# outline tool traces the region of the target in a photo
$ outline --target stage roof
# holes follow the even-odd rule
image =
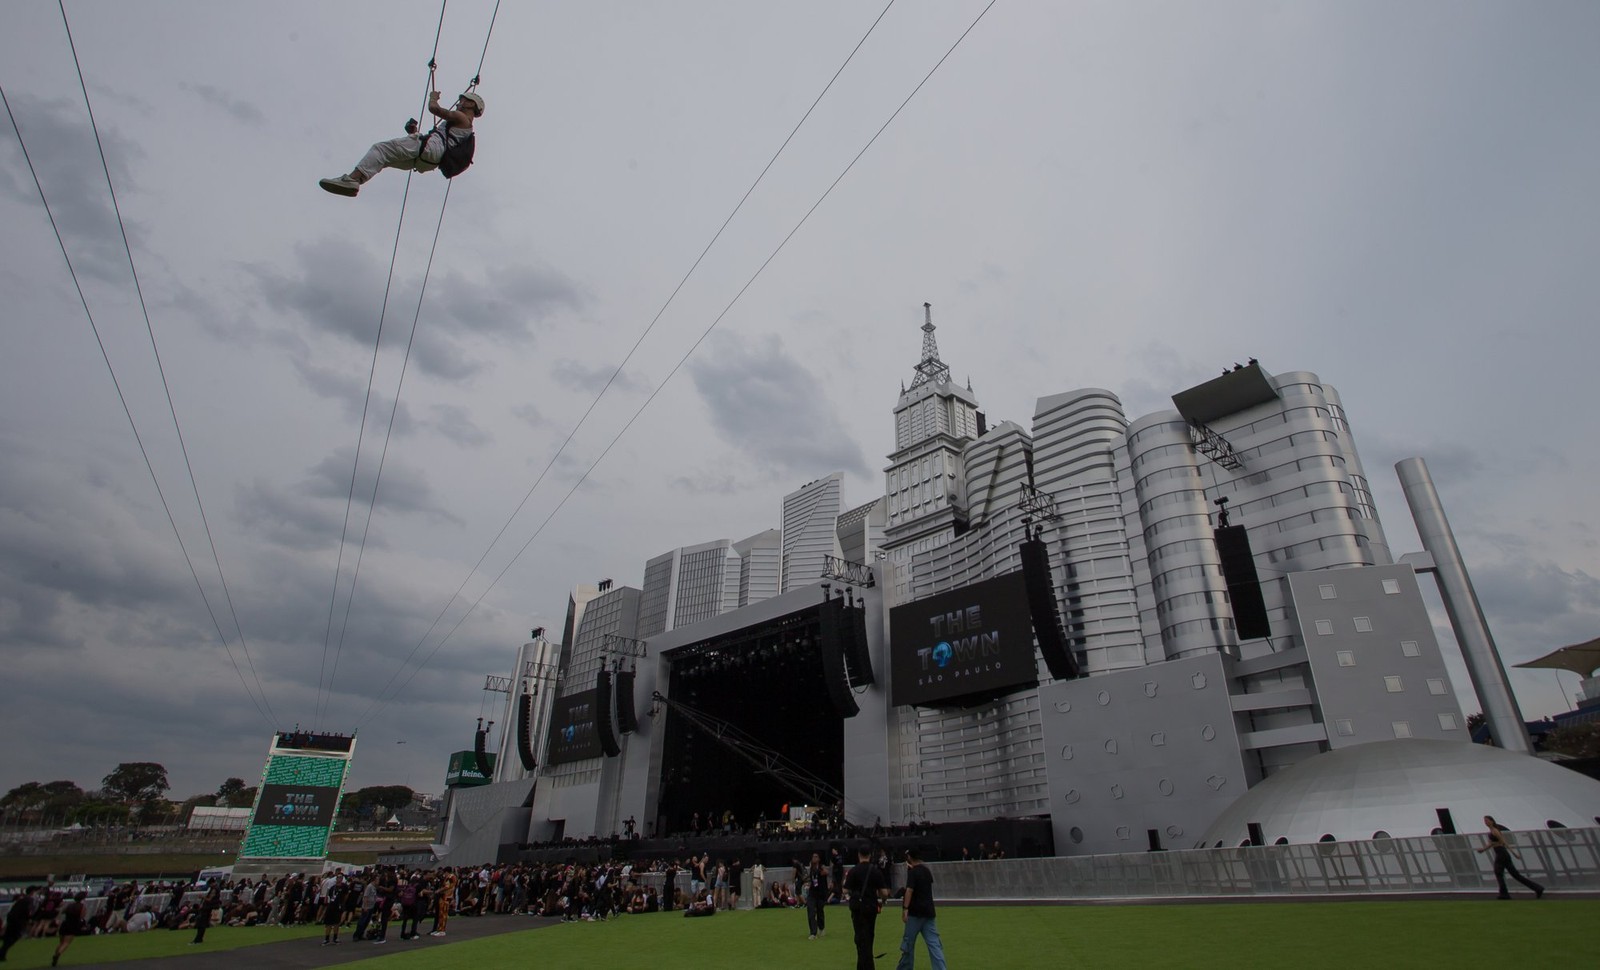
[[[1250,364],[1229,371],[1218,377],[1174,395],[1172,399],[1178,411],[1188,422],[1204,424],[1251,407],[1278,399],[1280,395],[1260,365],[1253,360]]]
[[[1568,670],[1585,677],[1592,676],[1596,670],[1600,668],[1600,637],[1588,641],[1560,648],[1538,659],[1515,665],[1520,668],[1540,668]]]

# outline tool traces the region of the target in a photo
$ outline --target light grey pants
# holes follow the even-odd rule
[[[442,135],[435,135],[429,139],[419,158],[418,153],[422,135],[408,135],[374,143],[355,168],[369,179],[385,168],[429,172],[435,169],[444,151],[444,140]]]

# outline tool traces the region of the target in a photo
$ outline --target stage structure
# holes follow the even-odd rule
[[[354,736],[296,731],[275,733],[269,749],[269,756],[260,780],[257,797],[234,870],[239,875],[321,870],[327,855],[328,844],[352,760],[356,740]]]

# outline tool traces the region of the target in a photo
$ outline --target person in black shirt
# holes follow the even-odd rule
[[[815,939],[819,936],[825,936],[825,910],[829,893],[829,871],[827,866],[823,864],[819,853],[814,852],[811,857],[811,864],[807,871],[805,896],[810,934],[808,939]]]
[[[907,873],[902,916],[905,928],[901,944],[901,955],[896,970],[914,970],[914,948],[917,935],[921,934],[927,947],[932,970],[946,970],[946,964],[935,920],[935,909],[932,892],[933,880],[932,874],[922,862],[916,850],[906,850]]]
[[[26,932],[33,915],[35,902],[34,897],[37,887],[29,886],[24,894],[15,898],[6,916],[4,926],[3,943],[0,943],[0,961],[4,961],[9,950]]]
[[[873,970],[873,950],[876,921],[882,902],[889,894],[889,886],[882,870],[871,861],[871,848],[863,847],[858,850],[858,862],[844,878],[843,887],[848,895],[857,957],[857,970]]]

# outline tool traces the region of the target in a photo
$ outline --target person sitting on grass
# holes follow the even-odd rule
[[[684,912],[685,918],[708,917],[713,916],[717,913],[714,892],[708,892],[704,898],[698,899],[687,907]]]

